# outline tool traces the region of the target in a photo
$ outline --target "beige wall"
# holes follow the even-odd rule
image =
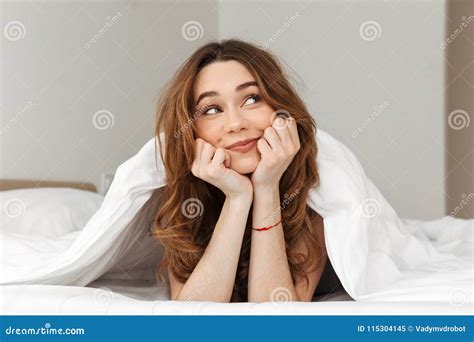
[[[446,41],[446,78],[445,82],[447,87],[446,116],[447,123],[446,127],[447,147],[446,170],[447,178],[446,182],[447,210],[453,216],[463,218],[474,218],[474,108],[474,2],[470,0],[447,1],[447,17],[446,24],[448,41]]]
[[[356,154],[368,175],[401,216],[415,218],[436,218],[446,214],[444,178],[445,174],[445,134],[444,59],[440,44],[445,38],[445,1],[389,1],[369,0],[365,1],[288,1],[258,2],[250,8],[248,1],[223,1],[219,8],[219,33],[222,38],[236,36],[266,45],[302,78],[296,81],[302,96],[321,128],[329,132],[344,143]]]
[[[272,50],[302,78],[294,80],[321,128],[328,131],[354,151],[370,177],[402,217],[435,218],[447,214],[446,198],[451,198],[448,209],[460,203],[467,179],[464,167],[457,167],[447,181],[446,146],[459,161],[467,152],[469,131],[463,130],[445,140],[446,114],[454,108],[469,108],[460,99],[445,105],[444,52],[439,46],[446,38],[446,5],[444,0],[420,1],[218,1],[124,1],[78,1],[70,2],[42,1],[0,2],[2,34],[7,24],[17,20],[24,25],[24,37],[12,41],[1,35],[1,83],[0,178],[18,178],[93,182],[100,188],[101,174],[114,172],[117,166],[132,155],[153,135],[155,102],[162,86],[196,47],[211,39],[235,36],[257,42]],[[183,39],[183,25],[197,20],[202,35],[194,39]],[[362,25],[374,21],[380,25],[379,34],[371,41],[370,32],[361,31]],[[452,46],[465,45],[467,40],[460,36]],[[454,91],[463,78],[458,78],[448,89]],[[463,77],[472,81],[472,72]],[[451,144],[455,137],[462,143]]]
[[[12,178],[93,182],[100,190],[101,174],[113,173],[120,164],[135,154],[141,146],[154,135],[155,104],[161,88],[185,58],[204,40],[215,38],[217,31],[216,7],[212,2],[140,1],[0,1],[1,27],[0,35],[1,53],[1,77],[0,178]],[[202,35],[193,40],[192,32],[183,36],[183,25],[197,19],[202,23]]]

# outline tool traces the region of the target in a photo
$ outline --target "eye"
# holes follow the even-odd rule
[[[195,112],[199,115],[200,112],[202,116],[203,115],[207,115],[215,114],[218,112],[212,113],[208,111],[212,110],[216,110],[220,111],[220,109],[219,108],[215,106],[210,105],[198,110]]]
[[[249,103],[252,104],[259,102],[261,99],[260,95],[254,94],[246,98],[246,99],[244,103],[245,104],[247,104],[248,100],[253,99],[254,99],[254,103]]]
[[[209,113],[210,110],[220,110],[216,107],[207,107],[209,108],[205,108],[204,111],[205,114],[217,114],[215,113]]]

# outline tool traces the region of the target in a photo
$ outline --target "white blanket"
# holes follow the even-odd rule
[[[401,219],[366,175],[359,161],[347,147],[319,128],[316,135],[319,150],[317,158],[320,175],[320,186],[312,189],[307,200],[308,205],[324,218],[326,248],[333,267],[348,294],[356,301],[439,301],[455,303],[473,303],[473,244],[474,220],[464,220],[445,217],[432,221],[424,221]],[[97,279],[112,279],[127,276],[131,279],[153,279],[153,269],[162,254],[161,244],[147,236],[152,216],[159,204],[159,188],[165,184],[163,164],[155,140],[151,139],[131,158],[118,167],[114,180],[99,210],[93,215],[82,231],[69,233],[58,239],[31,237],[24,234],[8,234],[1,232],[2,257],[0,285],[39,284],[85,286]]]

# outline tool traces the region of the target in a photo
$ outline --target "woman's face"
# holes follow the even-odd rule
[[[255,143],[247,152],[230,150],[228,146],[244,139],[260,138],[266,128],[272,126],[273,109],[260,98],[260,91],[253,77],[241,63],[233,61],[215,62],[205,67],[199,72],[195,81],[193,91],[197,112],[194,123],[197,137],[201,138],[217,148],[221,147],[227,150],[231,157],[230,168],[241,174],[249,174],[255,170],[260,159],[260,155]]]

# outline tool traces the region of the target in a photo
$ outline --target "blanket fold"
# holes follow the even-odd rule
[[[474,220],[457,219],[447,216],[431,221],[414,220],[400,218],[369,178],[353,152],[325,131],[318,129],[316,133],[318,148],[317,160],[320,176],[320,184],[310,190],[306,203],[324,218],[326,248],[333,267],[347,293],[354,299],[360,301],[427,301],[472,302],[473,283],[473,246]],[[160,202],[160,188],[165,185],[164,169],[155,139],[151,138],[132,158],[120,165],[101,206],[81,231],[66,234],[57,240],[32,238],[21,232],[21,226],[17,234],[0,232],[2,248],[2,266],[0,284],[50,284],[84,286],[101,277],[110,278],[126,275],[130,279],[154,279],[154,268],[163,254],[162,245],[146,235]],[[163,132],[159,138],[164,142]]]

